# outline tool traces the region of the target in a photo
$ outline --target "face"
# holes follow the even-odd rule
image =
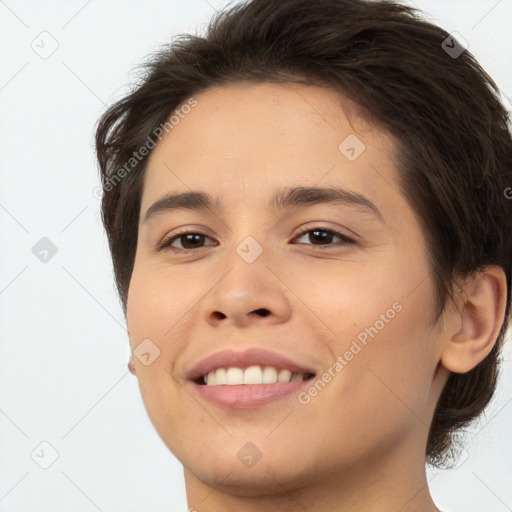
[[[285,487],[325,480],[350,468],[352,475],[378,464],[403,464],[405,458],[417,457],[423,466],[428,429],[443,377],[439,372],[440,342],[431,320],[433,290],[419,221],[398,188],[392,138],[354,117],[348,120],[337,92],[305,85],[239,83],[196,94],[197,105],[158,143],[149,160],[143,191],[136,257],[128,294],[127,319],[135,367],[145,408],[161,439],[183,464],[188,478],[225,489],[237,488],[248,494],[276,487],[276,480]],[[164,197],[193,191],[210,195],[212,202],[208,207],[187,206]],[[290,191],[296,187],[330,189],[330,200],[318,192]]]

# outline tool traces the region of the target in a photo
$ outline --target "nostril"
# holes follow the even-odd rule
[[[262,316],[268,316],[270,313],[269,309],[261,308],[254,311],[254,312]]]
[[[226,315],[222,314],[224,313],[219,312],[215,311],[217,312],[214,312],[214,316],[219,319],[223,319],[226,318]]]

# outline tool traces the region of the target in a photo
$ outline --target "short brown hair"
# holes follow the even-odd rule
[[[346,0],[252,0],[219,12],[211,21],[205,35],[180,35],[145,64],[145,75],[133,92],[109,108],[99,121],[96,136],[96,146],[103,187],[102,216],[112,255],[116,282],[125,314],[127,295],[135,257],[141,199],[147,155],[126,168],[126,163],[184,101],[209,87],[245,80],[256,82],[296,82],[333,88],[358,105],[362,115],[376,120],[396,139],[400,190],[419,217],[428,250],[428,259],[435,290],[436,321],[441,315],[457,280],[491,264],[504,269],[507,283],[506,317],[491,353],[471,371],[463,374],[451,373],[436,408],[427,442],[426,461],[438,467],[444,467],[456,433],[480,415],[494,394],[498,373],[500,352],[510,316],[512,201],[505,191],[512,187],[512,140],[508,113],[500,101],[498,87],[467,50],[454,57],[442,45],[450,36],[445,30],[423,19],[419,11],[392,1]],[[114,182],[123,168],[123,178]],[[452,48],[457,40],[448,39]]]

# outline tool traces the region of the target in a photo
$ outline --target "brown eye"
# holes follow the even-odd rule
[[[190,250],[195,248],[199,248],[203,247],[204,240],[209,238],[209,237],[201,233],[189,231],[185,232],[179,233],[165,239],[158,245],[158,250],[170,249],[183,250]],[[179,241],[183,247],[174,247],[173,245],[175,241]]]
[[[304,235],[309,234],[308,240],[312,242],[321,242],[318,244],[311,244],[314,245],[328,245],[326,246],[335,245],[348,245],[356,243],[354,240],[339,232],[334,230],[329,230],[318,227],[313,229],[308,229],[301,232],[296,238],[302,238]],[[332,241],[336,237],[341,238],[342,243],[333,244]]]
[[[158,251],[167,250],[186,251],[190,251],[195,249],[204,247],[205,240],[211,238],[201,233],[192,231],[185,231],[187,232],[178,233],[164,239],[158,246]],[[334,230],[317,227],[313,229],[307,229],[301,232],[295,239],[301,238],[309,234],[309,240],[313,246],[328,246],[326,247],[336,246],[351,245],[356,243],[354,240],[339,232]],[[334,238],[339,238],[342,242],[332,243]],[[177,247],[174,245],[178,240],[182,247]],[[209,244],[215,246],[219,243]]]

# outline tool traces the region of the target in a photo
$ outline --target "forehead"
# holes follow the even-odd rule
[[[301,84],[248,83],[241,82],[207,90],[194,96],[197,102],[161,140],[151,154],[146,173],[143,198],[143,208],[166,192],[203,189],[217,196],[244,197],[246,201],[267,200],[274,189],[299,185],[306,186],[343,186],[351,190],[381,197],[380,201],[393,206],[399,193],[394,181],[396,173],[394,162],[395,143],[392,137],[359,116],[351,103],[334,90]],[[350,118],[345,114],[348,107]]]

